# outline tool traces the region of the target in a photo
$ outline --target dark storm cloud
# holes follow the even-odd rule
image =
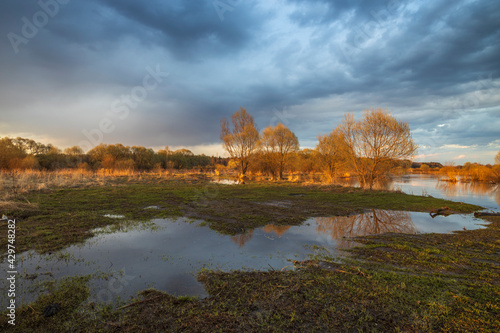
[[[291,3],[296,4],[299,8],[290,16],[294,21],[302,25],[309,25],[328,24],[344,17],[349,17],[349,23],[356,24],[356,22],[362,22],[373,19],[373,13],[377,14],[380,9],[387,7],[391,12],[397,10],[402,1],[388,1],[350,0],[287,0]]]
[[[199,60],[205,57],[222,54],[227,55],[241,50],[259,29],[259,25],[265,17],[258,16],[247,3],[239,3],[239,10],[226,15],[223,22],[215,10],[213,1],[200,0],[188,1],[150,1],[146,7],[143,2],[131,0],[102,0],[101,3],[127,19],[133,24],[140,27],[137,38],[152,38],[154,42],[162,45],[177,56],[192,58]],[[143,29],[148,31],[152,34],[146,37],[140,30]]]
[[[244,106],[254,115],[261,129],[282,119],[307,145],[314,145],[316,134],[330,131],[348,110],[359,114],[365,109],[376,106],[386,107],[400,118],[407,120],[415,131],[415,139],[435,146],[458,145],[463,139],[470,145],[486,145],[498,139],[500,74],[500,1],[358,1],[338,0],[228,1],[222,0],[172,1],[102,0],[74,1],[59,5],[58,11],[34,36],[19,44],[17,54],[8,37],[10,32],[22,36],[24,18],[32,22],[34,15],[43,10],[38,1],[8,1],[0,3],[0,87],[0,131],[7,134],[26,133],[49,136],[72,145],[84,139],[82,131],[95,130],[103,117],[110,117],[117,129],[103,136],[105,141],[152,146],[213,144],[219,141],[219,121]],[[113,102],[141,87],[147,68],[158,68],[170,74],[133,109],[127,119],[120,119],[113,112]],[[57,0],[40,0],[45,4],[55,4]],[[283,119],[283,110],[287,110],[289,118]]]
[[[402,6],[393,6],[390,1],[339,2],[335,1],[314,1],[327,5],[329,10],[324,13],[323,24],[316,29],[323,29],[327,23],[335,23],[344,16],[351,17],[341,24],[347,36],[344,41],[332,43],[339,60],[344,64],[352,77],[362,79],[348,82],[346,90],[377,91],[385,92],[389,89],[398,89],[405,85],[414,94],[430,93],[447,95],[456,93],[452,87],[464,82],[469,82],[490,75],[496,78],[500,76],[500,33],[497,16],[500,12],[500,3],[495,1],[486,1],[473,3],[441,1],[425,3],[414,12],[410,10],[411,4],[406,4],[405,10],[388,8],[398,8]],[[325,37],[318,39],[315,48],[331,41],[336,33],[326,29]],[[377,39],[372,28],[384,28],[385,24],[390,24]],[[363,45],[370,40],[375,40],[374,45]],[[392,25],[391,21],[399,18],[398,22]],[[345,49],[344,55],[337,49]],[[305,5],[306,1],[296,1]],[[334,85],[331,92],[336,92]]]

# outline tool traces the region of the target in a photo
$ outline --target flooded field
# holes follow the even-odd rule
[[[317,217],[309,219],[299,226],[276,225],[270,224],[236,236],[223,235],[209,228],[208,224],[202,220],[178,219],[157,219],[144,223],[131,223],[124,219],[123,226],[117,230],[99,230],[98,235],[81,243],[56,252],[41,255],[33,251],[22,253],[17,258],[17,269],[20,275],[17,300],[19,304],[31,302],[43,293],[50,292],[54,281],[64,277],[92,275],[90,301],[109,303],[118,299],[127,300],[146,288],[153,287],[174,295],[207,296],[204,286],[196,280],[195,274],[204,269],[228,271],[235,270],[293,270],[292,260],[304,260],[319,252],[336,257],[347,255],[344,250],[357,245],[349,238],[359,236],[387,233],[449,233],[461,229],[471,230],[483,227],[484,221],[474,218],[472,214],[431,217],[428,213],[380,210],[371,210],[363,214],[340,217]],[[499,211],[498,188],[494,185],[454,184],[439,182],[435,178],[424,176],[410,176],[395,180],[391,186],[409,194],[433,196],[480,205],[490,210]],[[110,214],[109,218],[122,219],[124,215]],[[1,281],[0,288],[5,291],[6,281]],[[1,306],[6,305],[3,299]]]
[[[109,303],[119,296],[122,300],[135,296],[139,291],[151,287],[176,295],[206,296],[203,285],[196,280],[195,273],[203,269],[229,270],[271,270],[294,269],[291,260],[302,260],[319,251],[338,257],[346,254],[342,250],[356,245],[349,237],[391,232],[406,233],[424,233],[431,232],[446,233],[464,228],[470,230],[482,227],[483,222],[468,215],[432,218],[426,213],[374,210],[367,213],[345,217],[320,217],[308,219],[302,226],[284,226],[268,225],[245,234],[234,236],[222,235],[210,229],[201,221],[192,221],[184,219],[159,219],[143,224],[127,227],[123,231],[108,233],[104,230],[97,236],[88,240],[84,244],[74,245],[56,253],[40,255],[31,251],[24,253],[18,260],[18,270],[21,274],[18,300],[22,303],[32,302],[40,293],[49,291],[51,286],[49,282],[66,276],[93,275],[91,282],[91,301]]]

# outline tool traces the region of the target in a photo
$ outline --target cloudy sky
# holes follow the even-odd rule
[[[376,107],[388,108],[393,115],[409,123],[415,140],[420,147],[417,160],[462,163],[469,161],[492,163],[500,144],[500,0],[465,1],[321,0],[149,0],[18,0],[0,2],[0,136],[24,136],[63,148],[77,144],[87,149],[100,142],[153,147],[187,147],[198,153],[223,154],[219,141],[220,119],[228,117],[242,106],[254,116],[259,129],[282,122],[295,132],[303,148],[314,148],[318,134],[330,132],[349,111],[360,117],[365,109]]]

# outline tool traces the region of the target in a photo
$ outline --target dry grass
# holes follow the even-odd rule
[[[0,200],[6,208],[9,204],[13,205],[10,199],[21,196],[32,191],[36,191],[47,190],[57,188],[77,188],[97,186],[103,186],[112,183],[123,182],[146,181],[150,181],[170,179],[177,179],[182,180],[208,178],[216,176],[216,173],[209,173],[199,170],[185,170],[159,169],[152,171],[146,172],[129,169],[118,170],[108,169],[100,169],[96,171],[92,171],[85,169],[63,169],[55,171],[22,170],[0,171]]]
[[[3,192],[3,194],[9,196],[21,194],[36,190],[42,190],[57,187],[73,187],[77,186],[101,184],[103,182],[102,177],[98,173],[94,173],[86,170],[68,170],[70,169],[50,172],[46,171],[24,170],[20,171],[0,172],[0,188]]]
[[[35,211],[39,208],[38,207],[37,205],[29,202],[22,202],[10,200],[0,200],[0,212],[19,210],[24,211]]]

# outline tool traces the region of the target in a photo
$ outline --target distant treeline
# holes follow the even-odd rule
[[[140,146],[125,146],[121,144],[100,144],[86,153],[78,146],[62,150],[50,144],[46,145],[27,138],[10,138],[6,137],[0,139],[0,170],[48,170],[71,169],[94,170],[104,169],[109,170],[128,170],[145,171],[165,169],[197,169],[203,171],[237,170],[239,166],[238,159],[234,158],[218,157],[193,154],[189,149],[180,149],[173,151],[167,147],[156,152],[152,149]],[[341,164],[342,158],[337,155],[337,151],[326,144],[333,134],[319,136],[319,143],[316,149],[298,149],[298,142],[293,151],[287,152],[285,158],[279,159],[279,153],[261,148],[249,155],[247,171],[252,174],[268,176],[275,179],[282,178],[282,173],[324,173],[328,180],[337,177],[355,175],[351,168],[346,167]],[[461,166],[443,165],[437,162],[413,162],[408,159],[391,159],[384,162],[390,169],[394,173],[419,172],[429,172],[441,174],[451,181],[465,180],[470,181],[479,181],[500,182],[500,151],[495,158],[495,165],[483,165],[476,163],[466,163]],[[266,141],[262,140],[260,144],[264,145]]]
[[[422,168],[423,169],[439,169],[443,167],[443,166],[441,163],[437,162],[413,162],[411,166],[412,169]]]
[[[125,146],[121,144],[100,144],[86,153],[78,146],[68,148],[63,151],[50,144],[46,145],[27,138],[5,138],[0,139],[0,169],[6,170],[19,169],[31,169],[54,170],[68,168],[76,168],[94,170],[103,168],[117,170],[129,169],[146,171],[160,168],[167,169],[175,169],[212,168],[218,165],[227,165],[229,159],[220,157],[214,157],[203,155],[195,155],[188,149],[171,150],[167,147],[157,152],[151,149],[140,146]]]
[[[75,169],[96,170],[100,169],[117,170],[130,170],[147,171],[157,169],[199,169],[204,171],[227,169],[238,169],[237,161],[230,158],[201,155],[196,155],[187,149],[180,149],[173,151],[167,147],[156,152],[152,149],[139,146],[125,146],[121,144],[100,144],[86,153],[80,148],[76,146],[62,150],[50,144],[46,145],[27,138],[5,138],[0,139],[0,169],[6,170],[25,169],[44,170]],[[283,170],[289,172],[312,173],[323,173],[328,166],[328,156],[317,149],[305,149],[289,152]],[[257,152],[251,155],[248,171],[253,174],[261,174],[277,178],[277,172],[271,160],[267,158],[265,152]],[[397,162],[402,168],[410,168],[411,161],[405,160]],[[345,175],[340,170],[338,176]]]

